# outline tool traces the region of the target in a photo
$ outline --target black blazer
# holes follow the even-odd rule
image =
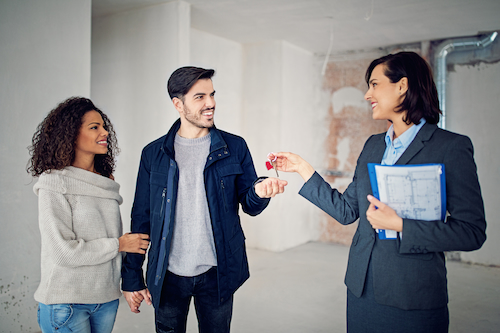
[[[359,298],[362,294],[369,263],[372,259],[375,298],[378,303],[397,307],[405,310],[418,309],[432,309],[445,306],[448,301],[444,251],[471,251],[480,248],[486,239],[486,225],[483,202],[473,157],[473,145],[468,137],[440,129],[435,125],[426,123],[420,130],[413,141],[396,164],[412,164],[441,163],[445,165],[447,207],[448,215],[445,221],[423,221],[403,219],[403,238],[394,240],[380,240],[366,218],[366,212],[369,206],[367,195],[372,193],[368,172],[367,163],[381,163],[386,146],[385,141],[385,133],[371,136],[367,141],[358,159],[353,181],[343,194],[334,189],[316,173],[304,184],[299,193],[341,223],[348,224],[355,222],[359,217],[359,223],[351,245],[345,282],[350,291]]]

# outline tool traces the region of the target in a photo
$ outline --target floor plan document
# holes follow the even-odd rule
[[[408,218],[427,221],[444,220],[446,213],[446,199],[445,174],[444,165],[440,164],[406,165],[395,165],[391,166],[369,163],[368,167],[373,195],[381,201],[394,209],[401,218]],[[377,230],[380,239],[395,239],[397,236],[397,232],[392,230]]]

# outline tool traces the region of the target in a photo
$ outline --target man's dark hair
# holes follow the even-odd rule
[[[431,68],[425,60],[415,52],[401,52],[392,54],[373,60],[366,71],[365,78],[368,85],[373,70],[378,65],[382,64],[384,67],[384,75],[388,77],[391,83],[396,83],[405,76],[408,81],[408,89],[401,104],[397,107],[396,112],[402,112],[407,111],[406,117],[402,119],[408,124],[419,124],[422,117],[430,124],[438,124],[441,112],[439,108],[439,103],[437,91],[433,78]]]
[[[184,101],[184,97],[196,82],[201,79],[211,79],[215,72],[213,69],[205,69],[197,67],[188,66],[179,68],[173,72],[169,79],[167,84],[167,88],[170,98],[172,99],[176,97]]]

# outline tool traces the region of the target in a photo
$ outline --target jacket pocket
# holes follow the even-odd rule
[[[167,174],[151,171],[149,181],[150,185],[154,185],[162,187],[165,187],[167,183]]]
[[[245,237],[243,233],[244,232],[238,232],[237,234],[233,236],[229,242],[229,246],[231,254],[234,254],[244,246]]]
[[[408,259],[421,260],[428,261],[433,259],[434,255],[433,251],[428,253],[417,253],[405,254],[397,253],[398,256],[402,258]]]
[[[220,178],[219,180],[220,190],[225,211],[226,212],[236,207],[238,202],[236,180],[239,175],[243,174],[243,170],[240,164],[227,164],[229,165],[224,165],[217,168],[217,171]]]

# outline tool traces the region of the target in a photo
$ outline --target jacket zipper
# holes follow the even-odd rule
[[[226,212],[228,211],[227,202],[226,196],[224,182],[222,178],[221,180],[222,194],[224,205],[225,210]]]
[[[167,188],[164,188],[162,192],[162,203],[160,211],[160,218],[164,217],[163,216],[163,212],[165,201],[165,199]]]

